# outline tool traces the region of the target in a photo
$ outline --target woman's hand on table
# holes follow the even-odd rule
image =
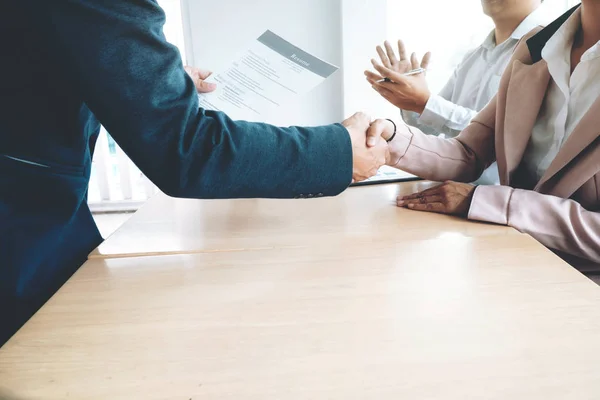
[[[443,214],[459,216],[465,218],[467,218],[476,186],[468,184],[449,181],[437,186],[411,195],[398,197],[397,202],[398,207],[407,208],[411,210],[431,212]]]

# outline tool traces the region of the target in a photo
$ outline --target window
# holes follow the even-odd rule
[[[168,41],[178,47],[184,61],[185,61],[184,35],[182,21],[182,13],[180,0],[158,0],[158,2],[165,12],[166,16],[166,23],[164,27],[164,32]]]
[[[96,146],[92,168],[88,198],[88,202],[93,211],[125,211],[135,209],[156,191],[154,186],[146,179],[135,165],[131,162],[106,131],[102,128],[101,135]],[[164,9],[166,16],[164,31],[167,40],[178,48],[185,61],[184,40],[180,0],[158,0],[160,6]]]

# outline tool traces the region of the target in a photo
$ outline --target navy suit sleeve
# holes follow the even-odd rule
[[[349,185],[352,173],[352,148],[347,130],[340,125],[312,128],[293,127],[279,128],[270,125],[232,121],[225,114],[199,109],[195,86],[185,73],[178,50],[165,40],[162,30],[165,19],[162,9],[152,0],[72,0],[50,1],[39,1],[51,20],[50,37],[82,99],[123,149],[145,174],[166,193],[178,197],[209,198],[253,197],[287,198],[307,194],[337,195]]]

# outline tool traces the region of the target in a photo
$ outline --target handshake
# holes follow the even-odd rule
[[[351,139],[353,155],[353,171],[352,178],[354,182],[362,181],[376,175],[380,167],[384,165],[395,165],[398,161],[392,162],[391,149],[387,142],[391,138],[394,133],[395,125],[388,120],[377,120],[372,122],[370,116],[359,112],[341,123],[348,131]],[[186,66],[185,70],[190,77],[194,82],[199,93],[207,93],[216,90],[216,85],[204,81],[211,75],[211,72],[192,67]]]
[[[393,123],[388,120],[380,120],[372,121],[370,117],[366,114],[359,112],[341,123],[348,131],[351,139],[353,155],[353,172],[352,176],[353,182],[359,182],[376,175],[378,170],[384,165],[394,165],[391,146],[386,142],[395,134],[395,127]]]

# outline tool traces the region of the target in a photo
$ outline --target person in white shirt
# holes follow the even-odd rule
[[[436,135],[442,134],[453,139],[468,125],[476,114],[485,107],[498,91],[500,80],[518,42],[527,33],[538,26],[544,25],[544,19],[538,9],[543,0],[482,0],[483,12],[494,20],[495,28],[480,46],[469,52],[455,70],[452,76],[438,95],[431,94],[424,73],[408,77],[390,90],[385,90],[377,86],[374,87],[385,99],[401,109],[403,119],[410,125],[418,127],[425,133]],[[401,39],[398,43],[398,57],[389,42],[385,42],[385,51],[381,46],[377,46],[377,51],[384,66],[403,74],[419,67],[428,69],[431,54],[427,53],[420,64],[414,52],[410,58]],[[476,183],[483,184],[497,184],[499,180],[496,164],[493,164]]]

